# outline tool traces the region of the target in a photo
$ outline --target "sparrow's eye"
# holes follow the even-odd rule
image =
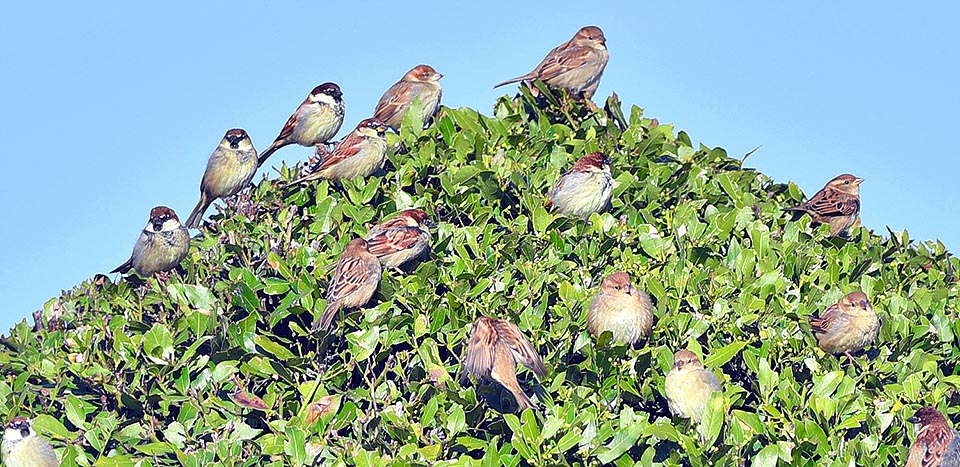
[[[849,185],[850,184],[850,180],[845,180],[844,183],[845,185]]]

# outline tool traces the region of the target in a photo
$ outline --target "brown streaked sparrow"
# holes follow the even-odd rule
[[[326,306],[319,320],[315,320],[312,329],[328,330],[339,308],[354,308],[363,306],[371,300],[379,285],[382,270],[380,262],[377,257],[370,253],[365,240],[357,238],[350,241],[347,245],[336,265],[326,296]]]
[[[283,147],[294,143],[303,146],[311,147],[325,143],[334,137],[342,125],[345,110],[340,87],[336,83],[328,82],[315,87],[289,118],[273,143],[261,153],[258,159],[258,166],[263,164],[273,153]]]
[[[204,212],[214,200],[235,195],[250,183],[257,169],[257,153],[247,133],[242,129],[230,129],[225,135],[218,146],[210,156],[200,186],[200,198],[196,206],[189,216],[185,225],[189,228],[198,228]]]
[[[177,267],[189,251],[190,239],[188,229],[180,223],[176,214],[171,208],[164,206],[158,206],[151,209],[149,221],[141,232],[130,257],[126,262],[114,269],[110,273],[126,273],[132,268],[139,276],[148,277],[160,272],[164,272]]]
[[[946,418],[934,407],[923,407],[906,421],[919,425],[916,439],[910,447],[906,467],[960,467],[960,433],[953,429]]]
[[[426,126],[439,110],[442,95],[442,91],[439,81],[443,76],[430,66],[421,64],[408,71],[401,79],[390,87],[383,95],[377,104],[373,118],[380,120],[395,131],[399,131],[405,114],[415,98],[419,97],[422,108],[422,114],[418,117]]]
[[[819,317],[810,316],[809,321],[820,348],[831,354],[845,354],[850,360],[854,362],[851,352],[857,352],[876,340],[881,326],[879,318],[865,293],[857,291],[847,294],[836,303],[827,308]]]
[[[530,81],[539,79],[551,86],[567,90],[573,97],[590,99],[596,91],[609,56],[604,35],[601,29],[595,26],[587,26],[580,29],[573,38],[550,51],[538,66],[529,73],[497,84],[494,88],[520,81]]]
[[[829,181],[824,187],[805,203],[797,207],[785,208],[784,211],[809,214],[814,221],[815,226],[821,224],[826,224],[830,226],[830,236],[835,236],[845,233],[847,229],[855,225],[859,219],[860,205],[859,185],[865,180],[850,174],[842,174]]]
[[[387,149],[385,134],[387,127],[377,119],[365,119],[347,136],[336,145],[332,152],[323,157],[319,165],[315,167],[310,167],[310,173],[289,183],[288,186],[307,181],[322,179],[333,180],[365,178],[373,174],[384,165]],[[323,150],[318,145],[318,152]]]
[[[527,408],[536,406],[521,389],[516,375],[517,361],[542,378],[547,374],[541,358],[533,346],[516,325],[507,320],[496,319],[480,316],[474,323],[466,355],[463,363],[466,373],[479,379],[490,378],[499,383],[513,394],[521,411]]]
[[[420,209],[405,209],[393,218],[373,227],[364,238],[367,242],[369,252],[379,258],[383,266],[387,268],[397,268],[409,261],[419,257],[428,251],[430,246],[431,238],[426,219],[426,213]]]

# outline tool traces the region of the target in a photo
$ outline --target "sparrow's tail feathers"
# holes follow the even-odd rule
[[[328,331],[335,316],[340,307],[340,302],[334,302],[332,303],[328,303],[324,311],[318,320],[315,320],[311,329],[314,331],[318,330]]]
[[[208,202],[205,194],[201,193],[200,200],[187,219],[185,224],[188,228],[195,229],[199,228],[203,215],[210,203]]]
[[[132,268],[132,264],[133,258],[131,257],[125,262],[116,268],[109,272],[112,273],[118,273],[124,274],[128,272]]]
[[[495,85],[494,88],[496,88],[509,84],[518,82],[527,79],[531,78],[530,77],[529,75],[522,75],[524,76],[515,77]]]
[[[783,211],[792,213],[791,221],[796,221],[801,217],[808,211],[802,206],[791,207],[783,208]]]
[[[520,411],[522,411],[528,408],[533,408],[537,406],[535,404],[519,387],[515,389],[509,388],[515,397]]]
[[[259,155],[257,164],[258,168],[275,152],[283,146],[278,144],[279,140],[276,141]]]

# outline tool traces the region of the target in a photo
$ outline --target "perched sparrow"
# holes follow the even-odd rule
[[[867,296],[862,292],[853,292],[842,297],[840,301],[830,306],[818,317],[809,316],[809,321],[813,331],[818,340],[818,346],[826,352],[834,354],[844,353],[852,361],[854,360],[850,353],[858,351],[876,340],[880,329],[880,321]]]
[[[671,413],[682,418],[688,418],[694,422],[699,423],[712,394],[717,391],[721,391],[721,385],[714,373],[705,369],[695,354],[687,350],[682,350],[675,353],[674,358],[674,366],[665,378],[665,393]]]
[[[312,329],[328,330],[338,310],[342,307],[354,308],[362,306],[369,302],[378,288],[382,271],[380,263],[376,256],[369,252],[366,241],[362,239],[353,239],[348,243],[337,264],[326,295],[326,307],[319,320],[314,321]]]
[[[420,209],[408,209],[401,212],[395,217],[371,228],[365,238],[370,253],[378,257],[383,266],[389,268],[397,268],[407,262],[420,256],[426,252],[430,246],[431,238],[426,222],[426,213]]]
[[[330,81],[314,88],[309,95],[289,118],[280,133],[271,146],[261,153],[258,160],[258,166],[263,164],[274,152],[287,145],[295,143],[304,146],[310,147],[318,144],[325,143],[336,135],[340,128],[344,117],[344,104],[341,98],[342,93],[338,85]]]
[[[530,81],[539,79],[554,87],[566,89],[571,95],[588,99],[595,93],[609,56],[605,43],[605,38],[600,28],[593,26],[588,26],[580,29],[573,38],[553,49],[534,70],[527,74],[497,84],[494,88],[520,81]]]
[[[610,275],[602,282],[600,292],[591,302],[587,318],[588,329],[597,339],[605,331],[610,331],[613,335],[613,341],[631,345],[643,338],[649,336],[652,330],[653,318],[653,305],[649,296],[644,292],[635,288],[631,283],[629,275],[624,272],[615,272]]]
[[[382,167],[385,161],[387,146],[385,135],[387,128],[381,121],[374,119],[364,119],[351,133],[338,143],[331,153],[322,158],[322,162],[317,167],[311,167],[310,173],[288,184],[296,184],[306,181],[322,179],[334,180],[363,178],[368,177]]]
[[[399,131],[403,117],[415,98],[419,97],[422,108],[422,114],[418,117],[426,124],[439,111],[442,91],[439,81],[443,76],[430,66],[421,64],[408,71],[400,80],[389,88],[378,102],[373,118],[380,120],[395,131]]]
[[[190,246],[190,236],[187,228],[181,225],[176,214],[171,208],[164,206],[157,206],[151,210],[149,221],[140,234],[130,258],[111,272],[127,273],[131,268],[139,275],[145,277],[151,276],[158,272],[163,272],[177,267],[187,254]]]
[[[516,374],[516,370],[518,361],[541,377],[545,376],[546,370],[540,357],[530,342],[521,333],[518,327],[510,321],[490,318],[481,316],[474,323],[464,362],[464,368],[467,373],[479,379],[490,378],[502,385],[513,394],[521,410],[536,406],[521,390]]]
[[[860,200],[859,185],[865,180],[850,174],[842,174],[829,181],[826,185],[804,204],[796,207],[786,208],[784,211],[809,214],[814,221],[815,225],[826,224],[830,225],[830,236],[835,236],[844,232],[858,221],[860,209]]]
[[[19,416],[14,418],[6,425],[2,442],[3,461],[7,467],[55,467],[61,465],[55,453],[47,441],[38,436],[32,428],[32,421]]]
[[[908,421],[919,425],[916,439],[910,449],[906,467],[960,467],[960,433],[952,429],[948,421],[939,411],[932,407],[922,407]]]
[[[257,169],[257,153],[246,131],[239,129],[230,129],[226,134],[209,158],[200,186],[201,195],[198,203],[188,218],[186,224],[187,228],[198,228],[203,214],[209,205],[217,198],[224,198],[234,195],[250,183]]]
[[[554,206],[560,213],[566,216],[585,218],[589,217],[592,213],[599,212],[609,205],[612,193],[613,181],[609,166],[609,159],[604,153],[596,152],[587,155],[580,159],[570,170],[560,177],[548,194],[547,207]]]

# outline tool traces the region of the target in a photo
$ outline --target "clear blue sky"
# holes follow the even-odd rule
[[[371,112],[382,92],[412,66],[426,62],[444,74],[444,105],[474,107],[488,114],[496,98],[516,88],[491,89],[496,82],[528,72],[553,47],[570,38],[581,25],[596,24],[605,31],[611,56],[597,96],[602,99],[615,90],[624,102],[645,108],[646,115],[674,123],[698,141],[740,155],[759,145],[764,146],[748,163],[780,181],[794,180],[810,195],[835,175],[848,171],[864,178],[863,224],[876,231],[908,229],[914,238],[940,238],[950,247],[960,245],[955,208],[959,203],[957,134],[960,127],[960,34],[956,25],[960,7],[950,2],[924,6],[851,2],[680,2],[552,2],[548,8],[528,2],[417,2],[421,11],[395,2],[292,3],[260,2],[136,2],[12,2],[5,5],[0,37],[0,143],[7,180],[0,185],[1,213],[7,227],[0,232],[5,251],[0,276],[0,333],[41,306],[44,301],[100,271],[105,273],[126,260],[152,206],[168,204],[184,219],[197,200],[199,182],[208,156],[228,128],[245,127],[261,151],[272,141],[289,115],[315,84],[333,80],[342,86],[347,111],[340,137]],[[271,165],[309,158],[309,149],[289,146],[271,158]]]

